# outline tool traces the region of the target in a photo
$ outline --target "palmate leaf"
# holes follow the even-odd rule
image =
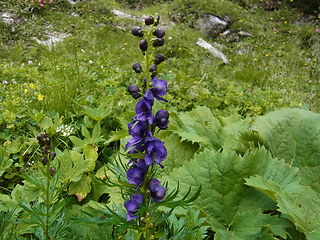
[[[180,114],[176,117],[176,121],[178,126],[174,132],[180,136],[182,141],[187,140],[193,143],[198,143],[201,147],[206,148],[213,148],[217,150],[221,148],[225,149],[233,150],[240,149],[241,143],[239,140],[239,132],[249,128],[250,124],[250,118],[243,120],[240,115],[235,114],[228,117],[223,117],[215,118],[210,109],[206,106],[202,106],[194,109],[192,111]]]
[[[180,136],[182,141],[186,140],[190,141],[194,143],[196,142],[201,144],[202,146],[217,149],[221,147],[221,143],[220,141],[219,134],[221,127],[220,123],[213,115],[209,108],[205,106],[201,106],[194,109],[190,112],[180,114],[177,119],[178,129],[174,131]]]
[[[171,187],[176,182],[181,182],[181,194],[184,195],[191,185],[195,189],[202,183],[202,190],[199,198],[194,201],[195,207],[203,211],[207,216],[208,222],[211,226],[213,230],[217,232],[215,239],[264,239],[258,237],[270,235],[264,231],[272,232],[272,229],[276,229],[275,234],[279,234],[283,235],[288,224],[287,220],[264,214],[263,211],[276,209],[276,204],[270,199],[260,192],[245,185],[245,178],[256,175],[260,175],[272,180],[281,185],[287,185],[292,182],[296,181],[298,169],[291,167],[283,161],[273,159],[265,149],[256,150],[246,154],[242,157],[233,152],[226,151],[218,152],[212,149],[205,149],[204,151],[196,155],[193,159],[186,163],[180,168],[175,169],[166,177]],[[277,229],[273,225],[279,225],[281,221],[283,228]]]
[[[298,227],[301,232],[304,232],[308,239],[313,240],[319,239],[320,233],[320,194],[315,191],[309,187],[305,187],[298,184],[296,182],[288,185],[284,188],[279,184],[271,180],[264,177],[258,176],[254,176],[247,179],[247,184],[265,193],[273,199],[278,203],[279,210],[287,215],[294,224]]]
[[[298,109],[286,109],[272,112],[262,117],[256,118],[255,127],[260,143],[264,145],[271,152],[273,156],[284,160],[292,166],[298,167],[302,185],[309,186],[318,192],[320,192],[320,115],[306,110]]]

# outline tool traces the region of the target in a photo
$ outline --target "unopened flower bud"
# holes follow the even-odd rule
[[[46,148],[44,147],[42,147],[41,150],[42,155],[44,155],[48,153]]]
[[[140,90],[136,85],[132,84],[130,86],[129,84],[127,91],[128,89],[129,94],[135,99],[137,99],[141,96],[141,92]]]
[[[165,36],[165,29],[163,27],[159,27],[154,30],[153,31],[153,35],[154,35],[159,38],[163,38],[161,37]]]
[[[152,64],[149,69],[150,72],[153,72],[157,70],[157,66],[154,64]]]
[[[56,152],[51,152],[52,161],[53,159],[54,161],[54,159],[56,156]]]
[[[47,164],[47,160],[46,157],[42,157],[41,160],[42,164],[45,165]]]
[[[132,67],[133,70],[137,73],[141,73],[142,71],[142,65],[141,67],[140,63],[134,63]]]
[[[43,135],[42,134],[38,134],[37,137],[37,139],[38,141],[43,140]]]
[[[46,145],[49,147],[50,147],[50,139],[47,137],[45,140]]]
[[[144,39],[143,38],[140,42],[139,46],[142,51],[146,51],[148,48],[148,44],[146,40]]]
[[[143,217],[141,217],[140,220],[142,223],[145,223],[145,218]]]
[[[154,26],[157,26],[158,25],[160,20],[160,16],[158,15],[156,15],[155,18],[155,22]]]
[[[145,24],[148,25],[152,25],[154,22],[154,20],[152,16],[150,15],[146,17],[145,20]]]
[[[169,112],[166,110],[159,110],[156,114],[155,118],[155,122],[156,126],[160,128],[161,129],[166,129],[168,127],[169,121],[168,122],[169,116]]]
[[[165,59],[163,55],[159,53],[160,54],[157,54],[154,60],[154,62],[157,66],[158,65],[164,61]]]
[[[54,174],[55,170],[54,168],[51,168],[50,171],[51,176]]]
[[[161,46],[164,44],[164,38],[156,38],[154,42],[153,41],[153,45],[154,47]]]
[[[142,37],[144,34],[141,27],[139,26],[134,26],[131,31],[131,33],[135,36]]]

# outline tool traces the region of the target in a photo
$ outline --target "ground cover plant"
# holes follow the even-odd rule
[[[0,127],[0,239],[316,239],[320,239],[319,206],[319,94],[319,4],[315,1],[287,1],[259,0],[223,1],[209,0],[201,1],[185,0],[163,1],[81,1],[76,3],[65,0],[41,1],[0,0],[0,58]],[[208,13],[228,21],[228,28],[211,36],[201,30],[201,22]],[[224,63],[209,52],[195,44],[201,37],[226,54],[229,63]],[[120,10],[127,13],[123,19],[115,10]]]

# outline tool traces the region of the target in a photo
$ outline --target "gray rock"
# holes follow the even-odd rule
[[[123,18],[127,18],[133,20],[144,22],[144,18],[139,17],[131,15],[127,13],[123,12],[119,10],[111,9],[111,12],[118,17]]]
[[[201,32],[207,36],[207,37],[214,38],[218,36],[221,33],[226,31],[230,24],[230,20],[229,17],[225,16],[224,18],[226,19],[221,19],[218,17],[210,14],[206,14],[201,18],[200,18],[198,22],[199,22],[198,26]]]
[[[210,51],[214,57],[221,59],[226,65],[227,63],[228,65],[229,61],[225,55],[220,51],[218,50],[210,44],[202,39],[200,37],[196,43],[197,45],[206,49]]]

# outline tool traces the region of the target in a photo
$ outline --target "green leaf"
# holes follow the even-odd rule
[[[183,196],[191,186],[194,192],[202,183],[202,190],[199,198],[194,201],[195,207],[203,211],[207,216],[207,220],[210,224],[213,230],[217,232],[217,239],[228,239],[227,237],[234,236],[229,239],[260,239],[255,237],[264,234],[265,225],[276,223],[271,221],[273,217],[263,213],[264,210],[276,210],[276,204],[270,199],[260,192],[245,185],[245,178],[251,176],[260,175],[273,180],[278,183],[294,182],[298,169],[292,168],[283,161],[273,159],[265,149],[256,150],[241,156],[229,151],[218,152],[212,149],[205,149],[202,153],[196,154],[192,160],[185,162],[182,167],[174,169],[166,178],[169,182],[169,186],[175,186],[177,182],[181,183],[181,195]],[[234,234],[226,233],[230,228]]]
[[[85,138],[90,139],[91,137],[90,133],[86,127],[82,126],[81,131],[82,134]]]
[[[107,108],[103,106],[101,106],[98,108],[92,108],[85,106],[83,111],[84,113],[85,114],[92,119],[93,119],[99,122],[109,115],[112,109],[112,106],[108,106]]]
[[[77,194],[78,195],[84,198],[88,195],[87,194],[91,191],[91,178],[88,176],[82,176],[81,180],[77,182],[73,182],[69,185],[69,189],[68,194],[71,195]]]
[[[194,154],[198,148],[198,144],[191,144],[193,143],[187,141],[181,142],[179,136],[175,134],[171,134],[170,136],[164,139],[165,146],[167,150],[167,157],[164,162],[165,166],[164,171],[161,171],[160,174],[165,175],[172,171],[175,168],[180,167],[186,162],[193,158]]]
[[[194,108],[191,112],[182,113],[177,117],[178,129],[173,132],[177,133],[180,136],[182,141],[187,140],[193,143],[198,143],[202,146],[205,147],[218,149],[221,147],[221,143],[220,139],[219,134],[221,127],[220,123],[213,115],[209,108],[204,106]]]
[[[101,128],[99,123],[97,123],[94,128],[92,132],[92,138],[95,139],[96,142],[99,140],[101,132]]]
[[[85,141],[80,139],[81,138],[78,138],[74,136],[69,136],[69,138],[75,146],[76,147],[82,149],[84,147],[85,143]]]
[[[272,112],[262,117],[257,118],[255,124],[256,131],[258,132],[261,143],[271,152],[273,156],[284,160],[292,166],[298,167],[300,170],[301,184],[311,187],[320,193],[320,115],[303,109],[291,109],[287,108]]]
[[[83,147],[83,152],[86,160],[89,160],[88,171],[93,171],[95,168],[95,163],[98,157],[98,147],[90,144],[85,144],[84,149]]]

